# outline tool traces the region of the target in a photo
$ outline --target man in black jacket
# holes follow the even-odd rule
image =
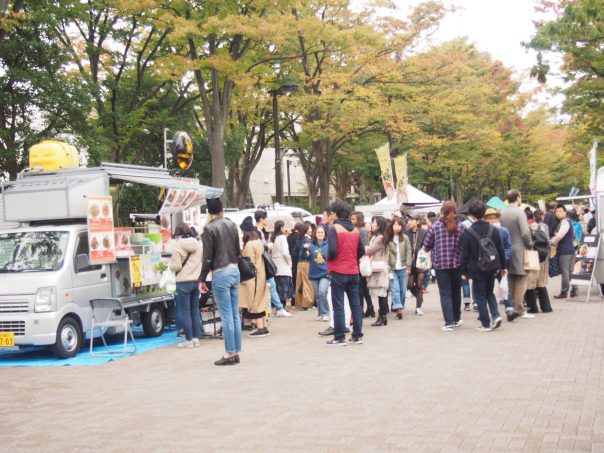
[[[506,274],[507,265],[502,242],[499,233],[495,228],[483,219],[487,207],[480,201],[476,201],[469,207],[469,212],[476,220],[464,235],[462,241],[462,280],[472,279],[474,299],[478,305],[481,327],[477,327],[478,331],[488,332],[501,326],[502,319],[498,312],[497,302],[493,293],[494,283],[497,273]],[[481,270],[478,263],[481,250],[480,239],[489,238],[495,247],[499,260],[499,269],[489,273]],[[490,324],[489,310],[493,319]]]

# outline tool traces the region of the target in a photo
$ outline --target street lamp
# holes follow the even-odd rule
[[[281,160],[282,160],[279,135],[280,131],[278,113],[278,96],[287,93],[297,91],[299,85],[293,84],[283,84],[279,88],[269,91],[273,97],[273,112],[274,134],[275,162],[275,180],[276,188],[275,201],[282,204],[283,194],[283,182]]]

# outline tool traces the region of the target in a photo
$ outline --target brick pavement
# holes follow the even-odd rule
[[[423,318],[416,318],[408,308],[403,322],[390,317],[388,327],[365,327],[365,345],[330,349],[316,333],[327,325],[313,320],[314,312],[297,312],[293,319],[272,319],[270,338],[245,340],[241,364],[234,367],[215,367],[212,362],[222,354],[223,342],[209,339],[196,350],[162,349],[98,367],[32,368],[2,369],[0,440],[3,451],[79,451],[96,444],[95,450],[134,451],[308,451],[319,452],[354,451],[471,452],[604,451],[604,389],[602,382],[604,349],[604,304],[597,298],[591,302],[553,302],[555,313],[538,315],[536,320],[518,320],[492,333],[475,332],[477,314],[464,312],[465,325],[451,334],[439,331],[442,324],[435,284],[431,285]]]

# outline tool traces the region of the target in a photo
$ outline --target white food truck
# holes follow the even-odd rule
[[[222,190],[200,185],[196,180],[172,177],[166,169],[117,164],[104,164],[94,168],[77,168],[22,173],[17,180],[0,185],[0,347],[19,347],[35,345],[50,345],[53,354],[60,358],[74,357],[90,333],[91,317],[90,299],[119,298],[134,325],[142,324],[147,337],[162,335],[166,319],[173,307],[173,295],[158,288],[160,262],[168,260],[165,249],[146,237],[169,239],[171,226],[168,221],[151,234],[113,232],[113,214],[119,207],[119,193],[123,184],[141,184],[164,188],[166,194],[163,209],[169,219],[186,208],[199,207],[206,199],[221,196]],[[92,233],[91,217],[95,220],[108,218],[110,233]],[[90,198],[105,200],[105,204],[91,205]],[[130,239],[138,236],[144,239],[137,245]],[[105,259],[99,262],[95,252]]]

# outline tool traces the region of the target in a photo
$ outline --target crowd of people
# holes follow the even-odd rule
[[[546,213],[522,208],[520,191],[510,190],[507,195],[508,207],[500,212],[478,201],[471,204],[466,215],[459,214],[455,201],[444,201],[438,219],[434,212],[424,216],[397,210],[388,218],[376,215],[367,222],[362,212],[350,212],[346,202],[334,202],[315,222],[298,223],[290,233],[281,219],[275,222],[270,237],[266,231],[268,214],[261,209],[238,225],[225,217],[220,199],[208,200],[208,218],[200,242],[188,226],[181,226],[174,231],[177,238],[170,267],[176,274],[177,325],[185,338],[177,347],[196,348],[204,331],[200,317],[200,294],[211,294],[220,311],[226,353],[214,364],[231,366],[240,362],[242,331],[248,330],[250,339],[269,336],[269,317],[291,317],[294,310],[316,310],[316,321],[331,323],[318,334],[329,338],[327,346],[363,344],[363,318],[373,318],[372,327],[387,327],[390,313],[401,321],[408,297],[415,299],[414,315],[423,316],[422,303],[431,278],[435,278],[439,294],[445,332],[452,332],[463,324],[462,311],[478,311],[479,332],[490,332],[502,326],[499,304],[503,305],[507,320],[532,319],[538,312],[547,313],[552,311],[547,285],[551,271],[550,258],[560,265],[561,291],[555,298],[575,297],[578,289],[569,285],[576,249],[583,236],[595,228],[595,216],[588,210],[567,212],[565,205],[551,205]],[[243,258],[253,263],[254,275],[243,281],[240,265]]]

